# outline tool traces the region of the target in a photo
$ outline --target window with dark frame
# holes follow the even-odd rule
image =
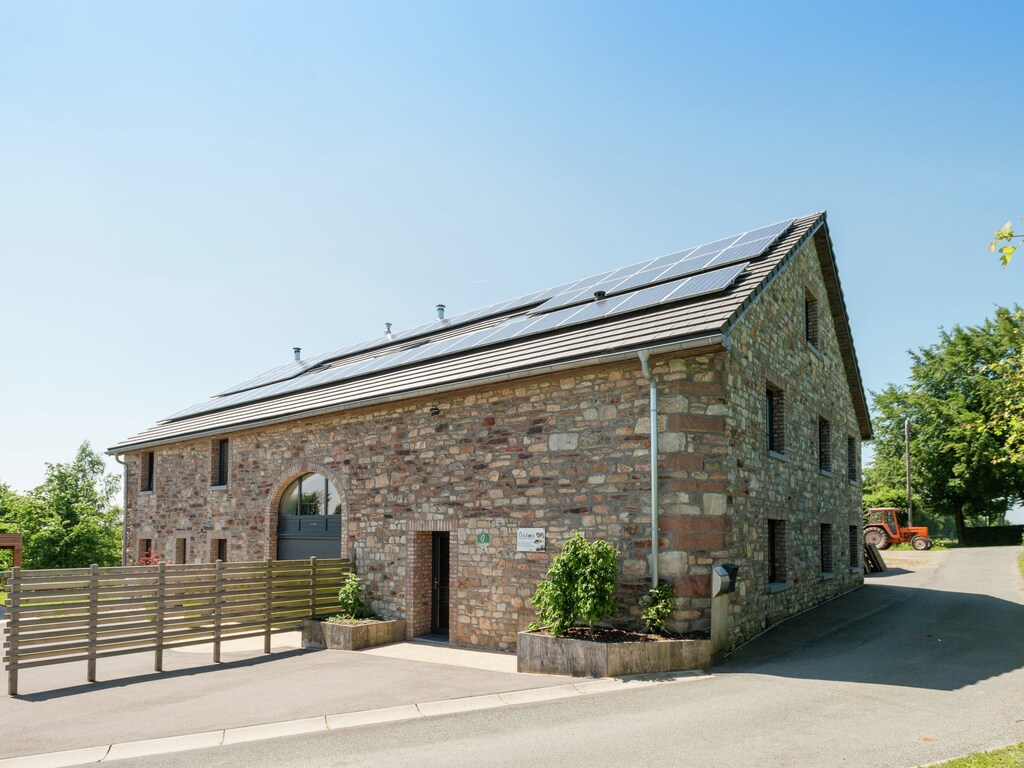
[[[781,454],[785,452],[784,437],[784,394],[781,390],[768,384],[765,389],[765,433],[767,450],[772,452]]]
[[[155,464],[155,456],[154,452],[146,452],[141,455],[140,470],[140,491],[145,492],[149,492],[153,490],[153,484]]]
[[[858,470],[857,443],[854,437],[848,435],[847,442],[847,479],[851,482],[856,482],[858,479]]]
[[[852,568],[860,568],[860,563],[859,559],[862,542],[859,527],[852,524],[849,528],[849,566]]]
[[[175,544],[175,563],[180,564],[185,564],[187,556],[187,539],[183,538],[177,538]]]
[[[819,345],[818,303],[816,299],[811,293],[807,292],[805,295],[804,310],[805,328],[805,340],[816,349]]]
[[[226,538],[218,538],[211,541],[211,559],[215,561],[219,560],[223,562],[228,562],[228,548],[227,546],[228,542]]]
[[[213,478],[213,486],[228,486],[229,460],[230,452],[228,439],[222,439],[213,442],[212,448],[213,454],[212,458]]]
[[[785,536],[785,521],[773,519],[768,519],[768,563],[769,567],[768,578],[769,583],[784,583],[786,579]]]
[[[827,472],[831,472],[832,467],[831,454],[831,431],[830,424],[825,418],[819,418],[818,423],[818,456],[819,470]]]
[[[822,523],[820,526],[820,565],[822,573],[832,573],[833,569],[833,554],[832,525],[828,523]]]
[[[152,540],[147,538],[140,538],[137,543],[136,560],[148,559],[152,557]]]

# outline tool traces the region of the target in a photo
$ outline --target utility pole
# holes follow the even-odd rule
[[[908,527],[913,527],[912,504],[911,473],[910,444],[910,421],[908,417],[905,421],[905,444],[906,484]]]

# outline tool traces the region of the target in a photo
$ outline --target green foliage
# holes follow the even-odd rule
[[[1012,222],[1008,221],[1001,229],[994,232],[994,239],[990,244],[990,252],[996,252],[998,243],[1007,243],[998,248],[1000,255],[1001,264],[1005,268],[1009,263],[1014,253],[1018,246],[1013,243],[1014,240],[1019,240],[1024,238],[1024,233],[1015,232],[1012,227]]]
[[[48,464],[45,482],[28,493],[20,494],[0,484],[0,531],[21,533],[23,537],[23,567],[31,569],[85,567],[94,563],[103,566],[119,565],[121,557],[121,526],[122,510],[113,503],[121,482],[117,476],[104,474],[104,459],[85,441],[79,448],[74,459],[67,463]]]
[[[649,633],[659,633],[665,631],[665,624],[675,607],[674,585],[669,582],[664,582],[649,590],[640,602],[642,610],[641,619],[645,627]]]
[[[554,559],[547,573],[547,578],[540,583],[531,602],[537,610],[538,621],[554,635],[564,634],[566,630],[580,622],[586,622],[592,629],[594,623],[615,612],[617,606],[615,598],[618,570],[617,561],[619,552],[607,542],[600,540],[588,542],[578,530]]]
[[[346,575],[339,592],[338,598],[341,608],[341,616],[345,619],[352,620],[366,617],[368,613],[367,607],[363,600],[361,579],[354,573],[350,572]]]
[[[974,753],[970,755],[945,762],[934,764],[935,768],[1020,768],[1024,763],[1024,741],[1017,744],[991,751]]]
[[[950,331],[940,331],[940,342],[910,353],[913,361],[909,383],[904,388],[891,385],[873,396],[873,420],[876,432],[874,459],[864,474],[864,506],[893,506],[905,510],[904,469],[904,420],[910,417],[915,523],[923,521],[923,514],[954,521],[958,540],[968,522],[985,525],[1001,522],[1012,503],[1024,497],[1024,462],[1004,460],[1014,448],[1009,430],[992,428],[993,419],[1004,419],[1005,408],[1020,405],[1013,400],[1014,382],[1000,371],[1001,362],[1019,354],[1024,342],[1024,316],[1019,309],[998,308],[994,317],[975,327],[956,326]]]

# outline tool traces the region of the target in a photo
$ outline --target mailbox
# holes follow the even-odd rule
[[[716,597],[722,594],[727,594],[735,591],[738,569],[738,565],[727,563],[714,566],[712,574],[712,597]]]

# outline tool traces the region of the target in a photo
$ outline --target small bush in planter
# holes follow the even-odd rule
[[[354,572],[350,572],[346,575],[339,592],[338,597],[341,609],[341,613],[327,617],[328,621],[340,623],[351,623],[363,619],[369,619],[372,615],[362,597],[362,587],[360,578]]]
[[[666,623],[675,607],[674,585],[669,582],[662,582],[657,587],[650,589],[646,595],[640,599],[640,605],[642,609],[641,620],[649,633],[658,634],[664,632]]]
[[[553,635],[559,636],[578,623],[588,623],[592,635],[594,623],[615,612],[616,608],[617,567],[618,551],[604,540],[587,541],[578,530],[554,559],[547,573],[547,578],[540,583],[531,602],[536,609],[539,623]]]

